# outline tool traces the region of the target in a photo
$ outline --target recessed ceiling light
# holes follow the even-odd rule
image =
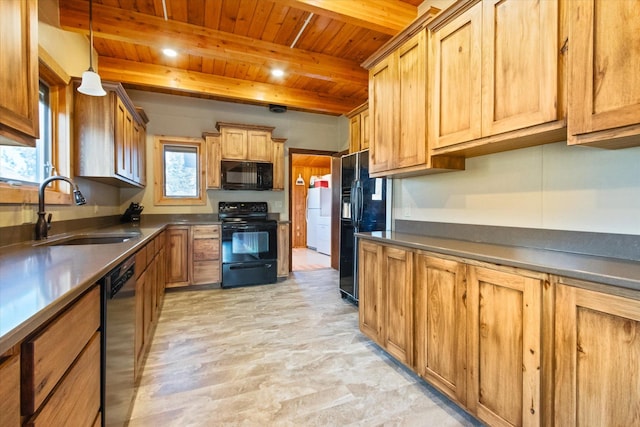
[[[272,69],[271,72],[272,76],[276,77],[280,77],[284,76],[284,71],[281,69]]]
[[[175,57],[177,56],[177,52],[175,50],[168,48],[166,48],[162,50],[163,54],[170,57]]]

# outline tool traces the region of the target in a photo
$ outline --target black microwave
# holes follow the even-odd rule
[[[223,190],[272,190],[273,186],[273,164],[266,162],[236,161],[223,160],[221,163],[221,185]]]

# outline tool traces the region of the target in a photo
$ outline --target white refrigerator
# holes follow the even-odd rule
[[[306,214],[307,226],[307,247],[328,255],[331,253],[331,229],[330,225],[331,217],[331,189],[324,187],[317,187],[308,189]]]

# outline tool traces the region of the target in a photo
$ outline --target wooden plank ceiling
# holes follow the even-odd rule
[[[104,80],[118,81],[132,88],[262,105],[277,104],[296,110],[338,115],[349,111],[367,100],[368,73],[360,64],[417,17],[417,7],[423,0],[93,0],[94,46],[99,55],[98,72]],[[59,0],[61,28],[88,34],[89,24],[89,0]],[[174,48],[179,54],[174,58],[163,56],[162,48]],[[281,68],[286,74],[282,77],[271,76],[271,68]]]

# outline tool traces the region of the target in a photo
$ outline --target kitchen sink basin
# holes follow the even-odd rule
[[[33,246],[52,246],[75,245],[96,245],[120,243],[126,242],[133,238],[139,237],[140,233],[120,233],[118,234],[85,234],[73,235],[37,243]]]

